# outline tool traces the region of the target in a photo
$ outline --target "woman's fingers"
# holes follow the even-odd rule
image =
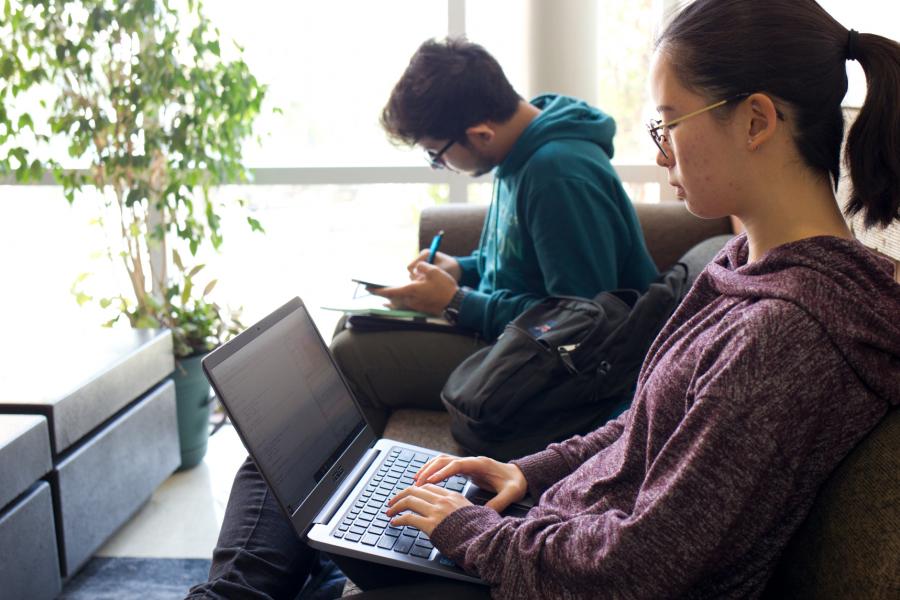
[[[423,487],[419,487],[411,486],[404,489],[399,492],[392,498],[388,500],[388,506],[393,507],[402,500],[410,496],[415,496],[421,499],[432,501],[437,500],[439,496],[447,495],[449,492],[440,487],[429,484]],[[392,514],[389,509],[388,514]]]
[[[480,457],[468,457],[466,458],[455,458],[448,461],[441,467],[433,472],[427,477],[426,481],[430,483],[435,483],[454,475],[460,474],[470,476],[483,474],[484,470]]]
[[[392,518],[392,524],[413,524],[406,521],[396,521],[395,517],[406,511],[411,511],[428,520],[430,526],[413,525],[427,532],[446,515],[440,515],[441,511],[439,505],[441,501],[450,495],[450,491],[431,485],[423,487],[409,487],[401,491],[393,498],[388,501],[387,516]]]
[[[430,535],[434,528],[453,512],[471,504],[463,495],[431,485],[420,487],[408,487],[388,502],[389,507],[386,513],[391,519],[391,524],[396,526],[403,525],[410,525],[416,527]]]
[[[410,512],[394,517],[391,521],[391,525],[396,527],[401,526],[411,526],[427,533],[434,529],[430,528],[431,522],[426,518],[414,512]]]
[[[426,462],[418,472],[415,477],[415,481],[416,485],[424,485],[435,471],[440,469],[456,458],[444,455],[439,455]]]
[[[431,509],[437,498],[436,496],[430,497],[422,497],[413,494],[409,494],[392,502],[386,513],[388,517],[393,517],[402,512],[410,510],[426,517],[430,516]],[[421,490],[421,488],[413,488],[411,489]]]

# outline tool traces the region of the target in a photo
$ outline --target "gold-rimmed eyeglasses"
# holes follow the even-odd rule
[[[653,119],[646,123],[651,137],[661,153],[667,160],[669,156],[663,146],[664,144],[669,145],[668,132],[682,122],[690,118],[723,106],[733,101],[749,97],[751,93],[740,93],[672,120],[667,123],[663,123],[661,119]],[[779,118],[783,117],[779,114]]]

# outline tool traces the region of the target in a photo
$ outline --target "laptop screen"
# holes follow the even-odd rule
[[[238,424],[245,443],[278,497],[295,508],[304,501],[330,467],[365,426],[365,422],[322,341],[305,307],[298,303],[294,309],[211,369],[209,373],[234,420]]]

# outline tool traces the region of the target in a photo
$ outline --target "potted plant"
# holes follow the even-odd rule
[[[172,332],[178,368],[175,379],[199,379],[201,401],[183,398],[186,386],[178,385],[179,421],[182,432],[183,468],[197,464],[204,454],[208,421],[208,386],[197,369],[200,357],[240,329],[239,321],[209,298],[216,280],[194,285],[203,267],[197,252],[207,247],[217,251],[222,243],[221,206],[212,201],[209,191],[219,184],[247,182],[249,173],[242,163],[242,143],[250,136],[266,90],[251,74],[238,46],[231,59],[223,57],[219,33],[203,14],[201,3],[190,0],[177,10],[165,0],[9,0],[4,3],[0,34],[0,174],[13,174],[21,183],[38,179],[48,170],[61,185],[68,202],[94,197],[99,202],[97,224],[115,231],[105,256],[119,265],[128,283],[122,291],[94,299],[86,290],[85,275],[72,287],[80,303],[95,301],[109,313],[107,326],[124,319],[137,328],[168,327]],[[68,170],[48,151],[62,139],[70,157],[87,168]],[[248,227],[262,232],[261,224],[247,213]],[[23,110],[17,101],[27,97],[29,102]]]

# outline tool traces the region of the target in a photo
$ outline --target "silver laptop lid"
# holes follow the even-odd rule
[[[203,359],[204,371],[229,414],[241,438],[282,507],[296,525],[304,530],[374,441],[374,436],[301,300],[295,298]]]

